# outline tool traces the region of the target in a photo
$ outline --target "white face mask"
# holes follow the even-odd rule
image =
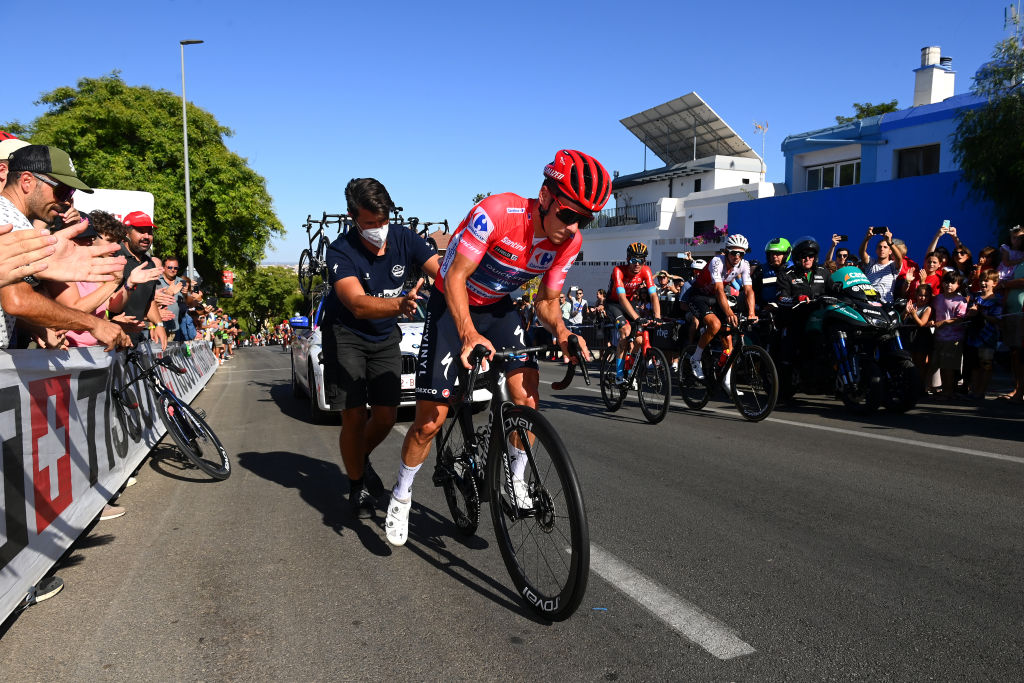
[[[389,225],[386,224],[378,228],[370,229],[364,229],[360,228],[360,235],[366,240],[378,249],[382,247],[385,243],[388,232]]]

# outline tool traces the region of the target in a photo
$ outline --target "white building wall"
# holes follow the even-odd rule
[[[817,151],[795,155],[793,171],[793,193],[806,191],[806,169],[826,164],[857,159],[861,159],[862,153],[860,144],[851,144],[835,147],[830,147]]]
[[[714,243],[699,245],[693,245],[693,226],[696,221],[713,220],[716,226],[725,226],[728,220],[728,205],[733,202],[783,195],[786,191],[783,183],[755,183],[690,194],[684,198],[659,198],[658,220],[643,224],[586,229],[583,233],[582,256],[569,272],[565,285],[566,292],[573,286],[581,286],[588,301],[593,301],[597,288],[607,288],[612,268],[625,262],[625,249],[631,242],[640,241],[649,246],[651,270],[655,272],[667,266],[669,258],[690,250],[694,258],[709,258],[723,245]],[[662,187],[667,188],[667,183],[661,183]]]
[[[955,117],[950,119],[918,125],[886,130],[883,134],[888,143],[878,150],[876,180],[880,181],[896,179],[898,151],[903,149],[936,144],[940,144],[939,173],[958,170],[951,148],[951,136],[955,129]]]

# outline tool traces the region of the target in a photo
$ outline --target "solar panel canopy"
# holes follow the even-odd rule
[[[759,155],[694,91],[683,96],[621,120],[622,124],[668,165],[677,164],[714,155],[744,157],[760,159]]]

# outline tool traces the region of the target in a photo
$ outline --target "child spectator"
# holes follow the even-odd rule
[[[926,377],[931,376],[936,368],[939,370],[943,389],[938,400],[948,401],[953,399],[957,376],[961,368],[963,353],[963,343],[966,331],[963,325],[956,324],[965,317],[967,309],[967,301],[959,292],[962,278],[955,272],[948,272],[943,275],[941,284],[942,292],[933,302],[935,336],[933,352],[929,361]]]
[[[974,265],[969,284],[969,289],[971,293],[979,293],[981,290],[981,277],[984,272],[988,270],[997,270],[997,275],[1000,261],[1000,254],[999,250],[991,246],[987,246],[979,252],[978,262]]]
[[[1000,247],[1000,261],[998,267],[999,279],[1002,281],[1013,279],[1013,274],[1016,266],[1024,262],[1024,226],[1018,225],[1011,228],[1009,232],[1009,244],[1002,244]]]
[[[934,252],[930,252],[926,257],[924,261],[924,268],[918,271],[916,277],[914,277],[911,291],[916,291],[917,287],[921,285],[927,285],[931,288],[933,297],[939,295],[940,291],[940,281],[942,274],[940,267],[940,256]]]
[[[910,350],[913,362],[923,376],[933,347],[933,332],[930,325],[932,314],[932,291],[929,285],[921,284],[915,289],[913,299],[908,301],[904,328],[907,338],[907,346]]]
[[[987,387],[991,378],[994,358],[999,339],[999,327],[1003,304],[1002,297],[994,292],[999,279],[997,271],[988,269],[981,278],[981,295],[973,298],[967,312],[967,317],[971,319],[967,332],[967,353],[972,357],[970,362],[964,365],[973,368],[971,380],[971,397],[980,400],[984,400]]]

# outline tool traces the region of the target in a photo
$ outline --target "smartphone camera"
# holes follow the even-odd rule
[[[887,234],[888,230],[887,226],[874,226],[871,232],[875,235],[882,235]]]
[[[839,235],[839,240],[842,241],[848,241],[849,239],[848,235]]]

